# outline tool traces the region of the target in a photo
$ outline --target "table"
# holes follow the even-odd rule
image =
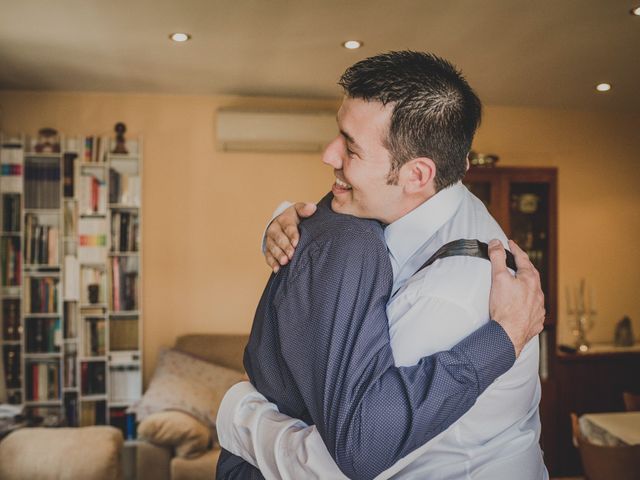
[[[592,443],[603,445],[640,445],[640,412],[618,412],[616,413],[608,413],[586,414],[580,417],[580,427],[582,432],[587,438]]]

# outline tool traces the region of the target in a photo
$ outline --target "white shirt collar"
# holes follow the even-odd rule
[[[457,210],[463,200],[466,188],[461,181],[442,190],[410,212],[387,226],[384,232],[388,249],[398,268],[402,267],[409,258],[439,230],[441,226],[451,218]]]

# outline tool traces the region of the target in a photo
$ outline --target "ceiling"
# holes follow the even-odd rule
[[[346,67],[360,59],[387,50],[408,49],[431,51],[452,61],[461,68],[485,104],[640,111],[640,18],[628,14],[635,0],[215,0],[0,0],[0,89],[228,94],[321,98],[341,95],[335,81]],[[188,31],[194,38],[184,45],[168,41],[169,32]],[[352,52],[339,46],[346,39],[362,39],[365,47]],[[612,91],[599,95],[594,86],[605,81],[613,85]]]

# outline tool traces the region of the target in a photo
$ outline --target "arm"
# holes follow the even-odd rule
[[[248,382],[242,382],[230,388],[224,397],[219,408],[216,427],[220,444],[232,453],[241,457],[258,468],[267,479],[281,478],[295,480],[300,479],[347,480],[329,454],[315,426],[309,426],[302,421],[280,413],[276,405],[271,403]]]
[[[269,478],[295,479],[300,478],[345,478],[329,454],[318,431],[315,426],[308,426],[283,414],[248,382],[231,387],[221,403],[216,424],[221,445],[255,465]],[[477,320],[472,313],[444,299],[429,297],[423,297],[403,314],[402,322],[407,326],[397,333],[427,338],[427,344],[422,351],[436,351],[438,345],[450,345],[470,331]],[[388,478],[399,471],[414,459],[415,455],[410,454],[383,472],[378,478]],[[409,365],[418,361],[414,349],[407,352],[400,351],[395,363]],[[448,318],[447,329],[434,328],[433,322],[444,318]],[[405,343],[400,337],[396,337],[395,345]],[[420,449],[413,452],[420,455]]]
[[[494,322],[489,323],[450,350],[422,359],[415,367],[395,367],[390,346],[385,308],[390,284],[390,271],[384,245],[372,252],[371,243],[353,242],[348,231],[341,242],[328,252],[323,250],[310,261],[312,268],[298,269],[296,277],[291,279],[277,304],[282,352],[310,414],[331,455],[344,473],[351,478],[373,477],[388,468],[400,459],[441,432],[466,412],[489,384],[511,366],[515,358],[513,346],[502,328]],[[300,298],[309,298],[309,302],[300,302]]]

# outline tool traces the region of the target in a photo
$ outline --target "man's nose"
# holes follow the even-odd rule
[[[322,160],[325,164],[329,165],[338,170],[342,168],[342,156],[343,148],[342,144],[343,140],[340,135],[338,136],[328,144],[323,153]]]

